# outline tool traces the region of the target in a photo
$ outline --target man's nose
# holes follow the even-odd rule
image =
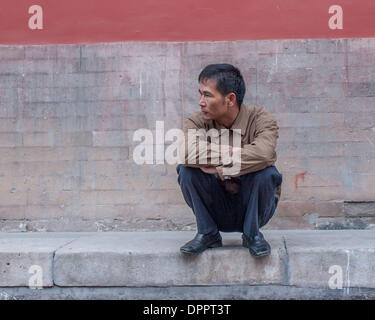
[[[205,107],[206,105],[206,103],[203,96],[202,96],[199,101],[199,105],[202,107]]]

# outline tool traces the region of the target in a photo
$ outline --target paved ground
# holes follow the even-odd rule
[[[241,247],[241,233],[222,233],[224,247],[210,249],[199,255],[187,256],[179,252],[179,247],[192,238],[196,232],[173,232],[169,231],[153,232],[55,233],[0,233],[0,299],[196,299],[309,299],[313,298],[338,299],[375,299],[375,230],[265,230],[264,234],[271,244],[272,252],[270,256],[258,259],[252,258],[246,248]],[[30,286],[44,288],[31,290]]]

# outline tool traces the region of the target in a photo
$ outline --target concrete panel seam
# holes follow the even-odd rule
[[[52,270],[51,275],[53,286],[56,286],[55,279],[55,256],[57,251],[70,244],[80,238],[78,237],[62,245],[55,250],[53,251],[52,258],[52,267],[51,265]]]

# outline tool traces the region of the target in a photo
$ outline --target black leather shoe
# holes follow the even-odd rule
[[[242,243],[243,247],[244,247],[248,248],[251,255],[257,258],[260,257],[269,255],[271,252],[271,248],[269,244],[264,238],[263,234],[260,231],[258,236],[251,237],[249,238],[242,234],[242,238],[243,242]]]
[[[212,235],[206,235],[197,233],[195,237],[190,241],[180,248],[181,253],[186,253],[193,254],[200,253],[209,248],[223,247],[222,246],[222,238],[219,232],[216,233],[218,234]]]

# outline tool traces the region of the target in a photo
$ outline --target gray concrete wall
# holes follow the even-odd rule
[[[276,116],[280,129],[277,167],[284,177],[281,199],[276,215],[266,227],[278,229],[373,228],[375,224],[375,166],[375,68],[375,39],[264,40],[258,41],[171,43],[121,43],[77,45],[0,46],[0,231],[186,230],[195,230],[194,215],[185,203],[178,187],[175,165],[135,165],[132,156],[134,148],[140,142],[132,142],[134,130],[141,128],[153,129],[157,120],[165,120],[165,130],[182,127],[182,121],[190,113],[198,109],[197,77],[201,69],[209,63],[230,62],[241,69],[247,83],[245,103],[263,105]]]

